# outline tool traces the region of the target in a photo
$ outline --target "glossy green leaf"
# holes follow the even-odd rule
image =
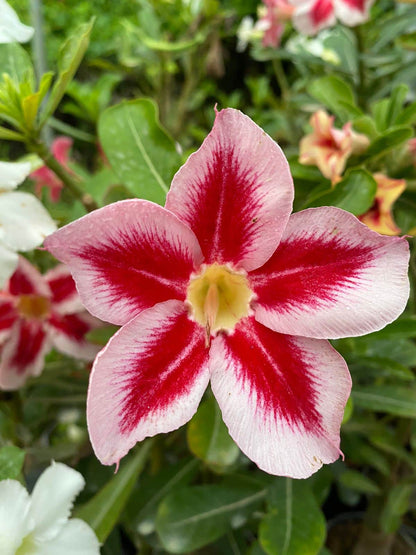
[[[121,463],[121,467],[117,474],[89,501],[75,512],[75,516],[84,520],[93,528],[100,542],[104,542],[117,522],[121,513],[127,502],[137,479],[145,464],[152,442],[147,439],[129,459]]]
[[[94,20],[89,21],[91,22],[80,25],[64,43],[60,50],[58,61],[58,75],[53,87],[49,98],[41,117],[41,125],[43,125],[50,116],[54,113],[62,98],[68,85],[74,76],[79,66],[88,47],[91,32],[94,24]]]
[[[234,463],[238,457],[240,451],[238,447],[229,435],[227,428],[224,423],[218,405],[212,396],[200,404],[197,412],[187,427],[187,441],[191,452],[208,464],[220,467],[228,466]]]
[[[373,141],[363,155],[363,159],[366,159],[381,156],[400,146],[414,136],[412,128],[405,126],[398,127],[389,129]]]
[[[272,487],[269,512],[261,522],[259,529],[259,539],[262,547],[268,555],[317,555],[324,544],[326,534],[325,527],[325,519],[306,481],[294,480],[287,478],[277,478]]]
[[[414,389],[401,386],[385,385],[378,385],[358,386],[353,386],[352,397],[356,406],[378,412],[385,413],[411,418],[416,418],[416,390]]]
[[[330,75],[316,79],[310,83],[307,89],[308,93],[321,103],[328,109],[339,117],[344,123],[352,118],[357,116],[361,113],[356,105],[353,91],[350,85],[345,81],[339,77],[334,75]]]
[[[370,173],[362,169],[350,171],[345,178],[341,181],[330,191],[319,196],[312,201],[308,202],[307,207],[325,206],[336,206],[350,212],[355,215],[360,215],[366,212],[372,206],[377,188],[376,182]]]
[[[194,478],[198,471],[200,463],[196,458],[182,460],[178,463],[163,467],[155,476],[143,476],[136,487],[137,496],[132,496],[129,503],[128,512],[134,527],[142,535],[149,535],[155,531],[155,524],[158,507],[159,504],[166,495],[187,485]]]
[[[341,474],[339,478],[340,483],[345,487],[349,488],[361,493],[372,495],[377,495],[381,493],[380,487],[372,480],[360,472],[355,470],[347,470]]]
[[[0,449],[0,480],[9,479],[16,479],[22,470],[23,465],[25,456],[25,452],[17,447],[12,445],[8,445],[10,446],[5,446]]]
[[[244,522],[244,517],[248,514],[265,498],[266,490],[249,484],[242,484],[235,486],[213,484],[184,488],[167,496],[159,506],[156,524],[156,529],[165,550],[172,553],[187,553],[211,543],[226,533],[231,525]]]
[[[176,151],[174,141],[161,126],[158,120],[156,104],[148,99],[139,99],[131,101],[123,102],[104,111],[99,119],[98,130],[100,141],[114,171],[120,180],[135,196],[163,204],[172,178],[180,163],[180,157]]]

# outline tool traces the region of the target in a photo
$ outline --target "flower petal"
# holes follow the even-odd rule
[[[73,313],[83,310],[84,308],[76,288],[75,283],[68,267],[64,265],[58,265],[44,275],[44,279],[48,284],[52,292],[51,302],[55,310],[59,310],[61,314]]]
[[[173,212],[193,230],[198,238],[206,263],[229,263],[247,270],[257,268],[265,262],[276,248],[291,212],[293,197],[293,185],[287,161],[279,146],[249,118],[237,110],[227,109],[217,113],[213,129],[199,150],[190,156],[187,162],[176,174],[167,197],[166,208]]]
[[[59,259],[69,265],[82,300],[89,311],[100,319],[121,325],[129,321],[141,311],[157,303],[174,298],[184,300],[190,274],[202,261],[202,255],[196,237],[177,217],[158,205],[143,200],[136,199],[117,202],[95,211],[59,230],[45,241],[46,248]]]
[[[6,296],[0,296],[0,342],[2,342],[6,337],[10,335],[11,330],[18,317],[18,314],[13,299]]]
[[[272,474],[301,478],[306,478],[319,469],[323,463],[331,463],[339,457],[339,432],[344,409],[351,387],[351,381],[345,361],[326,341],[278,334],[256,322],[253,318],[247,318],[231,336],[220,335],[213,340],[210,357],[211,385],[230,434],[245,454],[263,470]]]
[[[100,555],[99,543],[93,531],[87,523],[80,519],[70,519],[63,527],[57,536],[50,541],[41,544],[41,555]]]
[[[5,344],[2,351],[0,369],[0,388],[7,390],[15,390],[22,386],[29,376],[37,376],[42,372],[44,363],[44,356],[50,349],[50,345],[41,323],[22,319],[16,322],[11,330],[10,337]]]
[[[336,0],[334,6],[336,17],[343,23],[348,26],[355,26],[365,22],[369,19],[369,11],[375,0]]]
[[[18,548],[26,535],[30,533],[33,528],[33,523],[29,516],[30,501],[29,495],[25,489],[18,481],[7,479],[0,482],[0,553],[3,555],[15,555]]]
[[[30,515],[33,519],[35,523],[34,536],[35,541],[40,542],[44,542],[52,539],[56,537],[66,523],[70,515],[72,508],[74,499],[84,487],[85,483],[84,479],[80,473],[64,464],[52,462],[52,465],[47,468],[41,475],[37,481],[31,495],[31,500]]]
[[[336,18],[334,8],[334,3],[338,0],[317,0],[305,1],[299,0],[293,3],[297,6],[292,19],[295,29],[301,33],[307,35],[314,35],[323,29],[332,26],[336,23]]]
[[[0,161],[0,190],[4,191],[7,190],[11,190],[15,188],[24,181],[29,174],[31,170],[31,166],[30,162],[4,162]],[[1,4],[2,0],[0,0],[0,13],[1,11]],[[0,32],[1,35],[1,29]]]
[[[87,415],[90,438],[96,455],[104,465],[118,462],[135,443],[147,437],[175,430],[191,419],[209,382],[208,351],[204,346],[204,329],[188,319],[184,304],[177,301],[167,301],[144,311],[117,332],[96,359],[91,376],[87,404]]]
[[[100,325],[99,321],[85,311],[77,314],[67,314],[63,315],[53,311],[48,320],[49,335],[53,345],[58,351],[73,357],[84,360],[93,360],[101,348],[100,346],[89,342],[85,339],[85,335],[90,331]]]
[[[5,284],[14,272],[17,266],[18,262],[18,255],[0,242],[0,289],[4,287]]]
[[[44,207],[34,195],[28,193],[12,191],[0,194],[0,226],[1,231],[0,238],[3,243],[12,250],[25,251],[31,250],[41,244],[44,240],[46,236],[56,230],[56,225]]]
[[[23,256],[19,256],[18,267],[8,282],[7,289],[10,294],[14,296],[25,295],[41,295],[46,297],[50,297],[51,293],[50,289],[44,278],[36,268],[27,260]]]
[[[370,230],[349,213],[333,207],[324,207],[302,211],[292,215],[282,240],[276,252],[264,266],[250,275],[251,286],[258,298],[254,316],[258,321],[278,332],[317,338],[335,338],[361,335],[378,330],[396,318],[404,310],[409,293],[409,285],[407,275],[409,252],[407,241],[403,238],[382,236]]]
[[[0,12],[1,16],[0,21],[0,44],[8,43],[17,41],[23,43],[28,41],[33,37],[34,29],[21,23],[16,13],[5,0],[0,0]]]

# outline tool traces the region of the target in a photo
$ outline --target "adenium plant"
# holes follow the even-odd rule
[[[304,478],[340,456],[340,425],[352,382],[345,362],[326,339],[360,335],[377,330],[396,318],[404,309],[410,288],[407,277],[408,247],[405,238],[380,236],[349,213],[332,206],[310,209],[291,215],[294,188],[287,161],[278,145],[248,117],[231,108],[217,112],[213,129],[200,148],[175,175],[164,208],[143,199],[126,200],[102,208],[58,230],[45,241],[46,248],[71,269],[83,302],[93,315],[122,327],[96,358],[90,380],[87,407],[89,431],[94,451],[103,464],[117,463],[137,442],[159,433],[172,431],[191,419],[209,383],[221,409],[224,421],[240,449],[262,469],[272,474]]]

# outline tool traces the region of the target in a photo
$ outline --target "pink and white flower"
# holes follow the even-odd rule
[[[264,47],[277,47],[280,45],[281,37],[284,31],[285,22],[291,20],[295,8],[293,6],[288,0],[263,0],[264,7],[260,8],[259,11],[260,18],[256,25],[260,28],[264,29],[264,33],[262,43]]]
[[[6,390],[15,390],[22,386],[29,376],[38,376],[43,370],[45,355],[54,347],[62,353],[84,360],[93,360],[100,347],[85,341],[85,334],[100,323],[85,311],[76,290],[74,282],[68,269],[62,265],[51,270],[43,276],[24,257],[19,257],[18,267],[0,294],[0,388]]]
[[[63,183],[55,173],[45,165],[30,173],[30,178],[35,181],[35,192],[40,197],[43,186],[49,189],[50,199],[54,202],[58,202],[60,198],[61,192],[64,185]],[[63,136],[55,139],[51,146],[51,151],[53,156],[67,171],[72,172],[68,165],[69,161],[69,152],[72,147],[73,142],[71,138]]]
[[[352,27],[366,22],[369,18],[369,11],[375,0],[290,0],[295,9],[292,20],[294,27],[301,33],[307,35],[313,35],[325,28],[334,26],[338,20],[345,25]]]
[[[290,216],[294,191],[288,164],[279,146],[248,117],[231,108],[217,112],[214,127],[200,148],[175,175],[164,208],[145,200],[135,199],[118,202],[91,213],[57,231],[45,241],[47,249],[70,266],[85,306],[96,316],[122,327],[96,358],[90,380],[87,408],[89,431],[95,453],[104,465],[117,463],[135,443],[153,435],[177,429],[193,417],[209,381],[231,435],[248,458],[269,473],[300,478],[308,476],[340,455],[340,425],[352,382],[345,362],[325,339],[364,334],[379,329],[397,317],[405,307],[409,289],[407,276],[408,246],[405,238],[378,236],[349,213],[333,207],[309,209]]]

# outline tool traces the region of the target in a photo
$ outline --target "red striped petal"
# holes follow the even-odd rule
[[[333,338],[360,335],[378,330],[396,318],[404,310],[409,292],[407,273],[409,254],[408,244],[405,239],[382,236],[370,230],[349,213],[333,207],[323,207],[292,214],[278,249],[263,267],[249,274],[251,286],[257,297],[255,315],[257,320],[278,332],[320,338]]]
[[[193,154],[175,176],[167,197],[166,208],[172,211],[193,230],[198,238],[206,263],[229,263],[248,270],[258,267],[266,261],[276,248],[290,214],[293,200],[293,186],[288,164],[279,146],[249,118],[237,110],[227,109],[217,113],[213,129],[197,152]]]
[[[184,304],[177,301],[169,301],[144,311],[126,325],[112,338],[107,346],[98,356],[94,364],[88,394],[87,413],[90,438],[96,454],[103,464],[117,463],[135,443],[149,436],[173,430],[183,425],[193,416],[209,381],[208,360],[208,350],[204,347],[204,329],[188,319]]]
[[[58,265],[58,266],[47,272],[44,277],[50,288],[52,293],[51,302],[55,310],[57,309],[61,313],[73,313],[84,309],[75,285],[75,283],[68,267],[64,265]]]
[[[59,351],[70,356],[80,359],[87,360],[93,360],[99,351],[100,347],[89,342],[85,339],[85,335],[90,331],[98,326],[100,322],[84,311],[84,312],[76,314],[59,314],[53,311],[48,320],[48,326],[53,346]]]
[[[156,304],[171,299],[184,300],[190,275],[202,261],[202,255],[195,235],[173,214],[159,206],[147,201],[136,199],[118,202],[95,211],[59,230],[45,241],[46,248],[69,266],[76,282],[81,299],[89,311],[99,318],[115,324],[123,324],[135,317],[139,312]]]
[[[221,335],[213,340],[210,356],[211,386],[231,435],[244,453],[262,469],[272,474],[302,478],[306,478],[326,463],[332,462],[339,457],[339,431],[344,409],[351,387],[351,382],[347,367],[341,356],[325,341],[278,334],[256,322],[253,318],[247,318],[231,336]]]
[[[18,266],[14,273],[10,279],[6,288],[12,296],[27,295],[41,295],[49,298],[51,294],[49,287],[44,278],[34,266],[27,261],[24,257],[20,256]]]
[[[11,332],[11,336],[5,344],[2,351],[0,369],[0,388],[7,390],[12,390],[20,388],[29,376],[36,376],[40,374],[43,369],[45,354],[51,349],[44,330],[42,322],[21,319],[15,323]]]

